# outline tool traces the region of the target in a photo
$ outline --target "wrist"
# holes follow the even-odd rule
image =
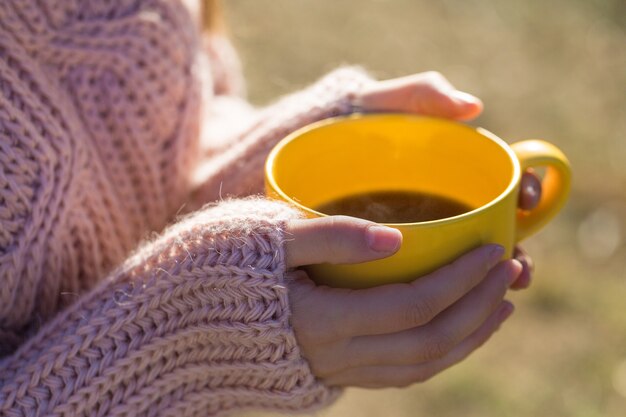
[[[320,92],[327,92],[336,91],[331,96],[338,98],[334,105],[334,109],[329,116],[334,116],[345,115],[353,113],[358,113],[363,110],[362,101],[363,92],[373,85],[377,83],[362,67],[343,67],[332,72],[325,77],[318,86]]]

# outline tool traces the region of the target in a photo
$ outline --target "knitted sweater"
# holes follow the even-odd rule
[[[351,97],[369,79],[356,70],[340,69],[309,88],[263,109],[255,109],[230,93],[241,88],[227,43],[215,37],[204,50],[189,12],[176,0],[1,0],[0,5],[0,416],[66,415],[191,416],[217,415],[246,408],[301,411],[326,405],[337,393],[317,381],[302,357],[291,325],[283,242],[284,222],[300,215],[290,207],[258,197],[235,198],[262,192],[263,163],[269,149],[285,134],[310,122],[349,111]],[[181,210],[193,212],[175,221]]]

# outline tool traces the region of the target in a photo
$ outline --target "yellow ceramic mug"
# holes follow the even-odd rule
[[[475,209],[456,216],[427,222],[388,224],[403,233],[403,245],[396,254],[386,259],[358,264],[344,265],[323,264],[310,266],[307,271],[317,283],[338,287],[361,288],[395,282],[408,282],[449,262],[471,249],[485,243],[498,243],[506,248],[506,256],[510,257],[515,243],[535,232],[547,223],[563,206],[569,193],[571,173],[568,161],[560,150],[547,142],[536,140],[522,141],[509,146],[501,139],[486,130],[436,118],[395,114],[360,115],[324,120],[301,129],[282,140],[271,152],[266,163],[266,189],[269,196],[289,202],[302,210],[310,217],[325,216],[314,209],[331,201],[351,195],[379,191],[413,191],[436,194],[462,202]],[[530,167],[546,167],[546,173],[542,181],[543,194],[539,205],[529,213],[517,208],[521,172]]]

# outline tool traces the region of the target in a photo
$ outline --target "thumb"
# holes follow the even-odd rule
[[[324,263],[331,263],[335,264],[364,262],[387,257],[398,251],[402,241],[402,234],[398,230],[365,220],[346,216],[329,216],[324,218],[291,220],[287,226],[287,237],[285,245],[287,267],[296,267],[306,265]]]

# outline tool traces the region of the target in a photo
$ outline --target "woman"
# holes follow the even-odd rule
[[[236,60],[215,19],[202,45],[193,20],[199,21],[199,5],[178,0],[50,2],[13,0],[0,2],[0,414],[5,415],[209,415],[250,408],[303,411],[327,405],[343,386],[398,386],[424,380],[464,358],[486,340],[513,310],[503,298],[508,288],[529,285],[529,258],[499,262],[503,249],[488,245],[413,283],[356,291],[316,287],[297,266],[325,262],[358,262],[392,255],[402,243],[397,231],[346,216],[304,221],[292,207],[249,195],[262,193],[262,164],[270,148],[287,133],[313,121],[353,111],[402,111],[464,120],[474,118],[483,108],[479,99],[456,90],[438,73],[426,73],[377,83],[360,70],[345,68],[331,73],[311,87],[263,109],[254,109],[236,94],[242,91]],[[526,193],[520,205],[532,208],[537,193]],[[205,12],[215,18],[215,5],[209,1]],[[183,209],[191,213],[175,222],[176,215]]]

